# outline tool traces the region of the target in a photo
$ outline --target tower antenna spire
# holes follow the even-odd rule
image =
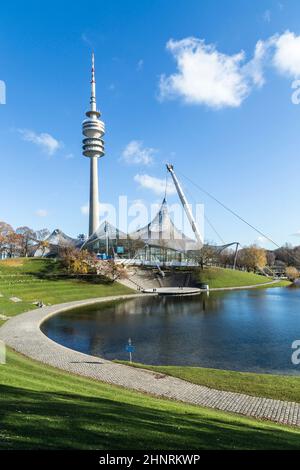
[[[95,67],[94,52],[92,52],[92,60],[91,79],[91,97],[90,99],[91,111],[96,111],[96,88],[95,71]]]

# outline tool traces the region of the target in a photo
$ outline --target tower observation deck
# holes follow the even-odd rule
[[[92,68],[91,87],[90,108],[86,113],[87,119],[84,120],[82,124],[82,132],[84,137],[82,143],[83,155],[90,158],[90,187],[89,210],[89,236],[95,232],[99,223],[99,200],[98,177],[98,158],[103,157],[104,155],[104,142],[102,138],[105,132],[104,122],[99,119],[101,113],[97,110],[96,99],[96,84],[95,77],[94,54],[92,54]]]

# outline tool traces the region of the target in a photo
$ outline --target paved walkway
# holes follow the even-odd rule
[[[38,309],[14,317],[7,321],[0,329],[0,339],[13,349],[29,357],[49,365],[77,374],[101,381],[154,395],[192,404],[240,414],[261,419],[267,419],[278,423],[296,426],[300,426],[300,404],[250,396],[238,393],[216,390],[184,381],[180,379],[156,373],[119,364],[71,350],[52,341],[41,332],[40,325],[45,319],[59,312],[79,306],[119,299],[125,299],[137,297],[139,295],[126,295],[128,296],[109,297],[72,302]]]

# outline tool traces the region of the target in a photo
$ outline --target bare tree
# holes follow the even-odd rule
[[[14,231],[11,225],[3,221],[0,221],[0,234],[5,236],[6,235],[11,232],[15,232]]]
[[[18,255],[19,256],[21,252],[22,240],[22,236],[12,231],[7,234],[5,238],[6,248],[7,253],[9,257],[17,256]]]
[[[20,237],[20,247],[21,247],[20,251],[20,255],[26,257],[27,257],[30,251],[30,248],[33,244],[36,239],[36,235],[35,231],[26,226],[21,226],[23,227],[18,227],[16,230],[16,235],[17,233]]]
[[[213,261],[216,261],[217,254],[215,248],[208,244],[204,244],[200,251],[196,254],[196,258],[201,268],[202,269],[203,269],[205,265],[209,264]]]

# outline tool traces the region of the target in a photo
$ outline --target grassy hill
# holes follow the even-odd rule
[[[228,269],[213,267],[205,267],[204,270],[199,272],[198,279],[200,283],[205,283],[209,284],[210,288],[237,287],[249,286],[254,285],[259,285],[273,280],[265,276],[243,271]],[[279,281],[278,285],[288,285],[289,283],[285,281]]]
[[[153,397],[62,372],[30,360],[10,351],[7,366],[0,365],[0,406],[1,412],[0,449],[139,449],[143,450],[178,449],[263,449],[299,449],[300,430],[262,421],[258,421],[240,416]]]
[[[46,304],[52,304],[88,298],[133,293],[130,289],[118,283],[113,283],[104,278],[89,277],[78,279],[72,278],[65,273],[59,261],[52,259],[18,258],[17,259],[5,260],[0,261],[0,307],[0,315],[9,316],[36,308],[32,302],[41,301]],[[22,300],[19,302],[14,302],[9,298],[16,297]]]

